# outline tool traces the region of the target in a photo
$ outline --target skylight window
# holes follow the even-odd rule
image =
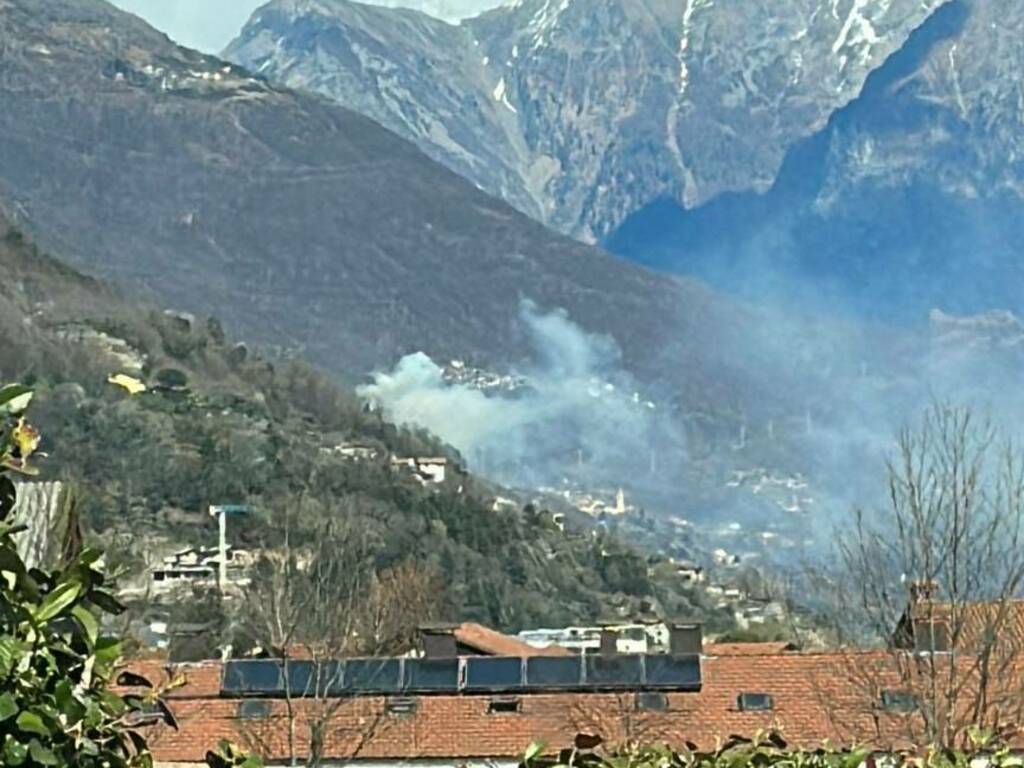
[[[741,693],[738,698],[738,707],[740,711],[746,712],[769,711],[773,710],[774,706],[773,697],[765,693]]]
[[[385,707],[387,715],[396,716],[410,716],[415,714],[417,709],[417,702],[415,698],[401,697],[389,697],[386,701]]]
[[[488,714],[492,714],[496,715],[503,714],[516,714],[521,712],[521,699],[514,697],[499,697],[490,699],[488,706]]]
[[[639,711],[644,711],[663,712],[668,710],[669,706],[666,694],[655,692],[641,692],[636,694],[636,709]]]
[[[911,713],[917,711],[918,707],[918,703],[916,697],[911,693],[904,691],[892,691],[888,690],[882,692],[881,699],[882,708],[887,712],[896,713]]]
[[[247,700],[238,702],[237,713],[237,717],[244,720],[265,719],[270,717],[272,709],[272,702],[265,700]]]

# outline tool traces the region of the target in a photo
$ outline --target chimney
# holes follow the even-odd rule
[[[611,656],[618,654],[618,646],[617,641],[618,635],[616,631],[608,626],[601,629],[599,654],[603,656]]]
[[[698,623],[674,623],[669,625],[669,635],[670,653],[674,656],[697,655],[701,654],[703,650],[703,640],[702,625]]]
[[[455,635],[456,625],[431,625],[420,628],[421,642],[425,658],[432,659],[449,659],[458,657],[457,639]]]
[[[909,588],[911,602],[916,605],[921,603],[934,601],[938,593],[938,584],[933,580],[917,580],[911,582]]]
[[[927,618],[925,619],[915,619],[913,625],[914,639],[914,650],[919,653],[941,653],[950,651],[950,635],[948,622],[937,618]]]

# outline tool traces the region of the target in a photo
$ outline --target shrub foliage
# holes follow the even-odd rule
[[[121,657],[121,643],[103,633],[102,618],[122,610],[107,586],[98,551],[86,550],[52,572],[27,567],[17,548],[15,537],[25,529],[12,523],[17,492],[9,473],[35,473],[31,460],[39,444],[39,434],[24,418],[33,393],[21,385],[0,388],[0,764],[7,766],[73,766],[115,768],[152,765],[145,739],[136,729],[155,716],[173,724],[173,719],[153,692],[153,696],[121,696],[111,690]],[[128,673],[121,682],[137,687],[150,687],[148,681]]]

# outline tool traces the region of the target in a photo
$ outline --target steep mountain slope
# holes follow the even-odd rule
[[[247,29],[245,44],[236,42],[224,55],[274,79],[328,95],[351,94],[340,102],[403,135],[411,135],[429,155],[536,218],[543,218],[543,200],[529,189],[516,169],[528,161],[529,151],[519,132],[516,116],[505,103],[490,96],[495,87],[478,50],[473,46],[469,31],[416,11],[384,8],[354,3],[284,2],[260,8]],[[283,39],[280,30],[289,32]]]
[[[934,306],[955,313],[976,313],[998,306],[1024,311],[1018,244],[1024,236],[1024,107],[1016,74],[1024,60],[1024,5],[1007,0],[790,0],[779,3],[664,2],[660,0],[523,0],[452,26],[407,12],[364,11],[350,0],[277,0],[256,14],[227,53],[289,84],[308,88],[378,117],[446,164],[524,211],[584,240],[600,240],[613,252],[658,269],[701,277],[726,293],[920,324]],[[414,23],[419,33],[408,35],[402,25]]]
[[[722,378],[700,359],[704,339],[726,331],[733,311],[698,286],[660,277],[553,234],[429,160],[418,149],[365,118],[315,97],[272,86],[217,59],[181,49],[137,19],[96,0],[5,0],[0,18],[0,100],[0,200],[46,244],[55,246],[78,266],[149,290],[164,302],[186,310],[215,311],[234,329],[255,341],[303,349],[318,363],[351,376],[394,362],[399,354],[422,350],[438,358],[473,357],[500,365],[526,354],[527,341],[517,322],[522,297],[532,299],[542,308],[561,307],[590,332],[612,334],[633,370],[661,371],[663,360],[688,361],[695,391]],[[665,349],[648,343],[666,327],[685,329]]]
[[[867,77],[944,0],[795,0],[737,5],[696,0],[522,0],[466,21],[457,28],[407,12],[365,10],[349,0],[275,0],[257,12],[225,55],[293,86],[311,89],[380,119],[459,172],[536,217],[585,240],[605,237],[634,210],[663,195],[693,208],[727,190],[763,190],[772,184],[787,148],[824,125],[830,114],[856,96]],[[478,149],[488,147],[487,162]]]
[[[1024,154],[1024,107],[1015,70],[1024,55],[1024,6],[1002,0],[954,0],[931,15],[902,47],[869,77],[857,99],[833,115],[823,130],[792,146],[773,187],[764,194],[726,195],[697,210],[685,210],[674,201],[662,200],[636,213],[609,241],[611,249],[653,266],[699,275],[726,289],[788,300],[817,300],[832,308],[896,320],[923,319],[933,307],[956,313],[976,313],[995,307],[1024,310],[1019,244],[1024,236]]]
[[[344,519],[354,536],[366,538],[378,569],[413,561],[443,572],[445,619],[474,619],[510,629],[599,618],[619,606],[628,616],[653,599],[672,616],[704,611],[685,598],[677,578],[649,577],[646,557],[613,541],[562,534],[546,514],[491,504],[497,489],[472,475],[458,474],[444,485],[428,488],[390,463],[389,456],[443,455],[449,450],[424,434],[394,427],[319,373],[300,363],[270,364],[227,340],[217,320],[199,321],[134,303],[109,285],[87,278],[38,250],[0,215],[0,380],[29,382],[37,392],[31,419],[43,431],[45,456],[36,461],[46,480],[73,481],[87,533],[106,542],[109,562],[127,566],[132,577],[149,587],[147,568],[183,546],[212,546],[217,528],[205,509],[209,503],[247,503],[254,514],[233,524],[230,533],[234,545],[281,547],[283,517],[290,512],[297,541],[325,518]],[[106,381],[110,373],[126,372],[150,385],[148,391],[134,395]],[[355,459],[336,448],[354,443],[373,456]]]

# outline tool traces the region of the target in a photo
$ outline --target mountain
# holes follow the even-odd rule
[[[741,8],[698,0],[592,0],[523,0],[453,26],[414,13],[372,9],[347,0],[276,0],[259,9],[224,55],[282,82],[315,91],[377,118],[473,181],[559,229],[588,241],[608,236],[632,211],[663,195],[692,208],[728,190],[766,189],[772,183],[788,146],[822,127],[831,113],[855,97],[868,76],[942,0],[889,0],[885,2],[794,0]],[[502,160],[499,173],[492,162],[495,156]]]
[[[700,362],[703,341],[734,326],[736,310],[696,283],[666,278],[558,236],[430,160],[414,146],[366,118],[318,97],[276,86],[234,65],[181,48],[136,18],[97,0],[7,0],[0,15],[3,76],[0,80],[0,200],[20,225],[82,270],[114,279],[182,311],[215,312],[231,330],[257,343],[301,351],[328,369],[355,378],[378,366],[390,366],[403,354],[422,350],[440,360],[471,357],[501,367],[530,353],[529,341],[518,322],[523,298],[546,310],[560,308],[590,332],[614,337],[628,367],[651,374],[664,370],[663,360],[689,361],[695,392],[723,377]],[[681,331],[664,347],[649,344],[667,327]]]
[[[443,571],[443,619],[473,619],[510,629],[596,620],[619,608],[631,616],[653,601],[671,615],[704,613],[725,628],[732,624],[728,615],[687,596],[671,567],[649,572],[647,557],[611,539],[578,529],[563,534],[547,513],[493,500],[500,489],[473,475],[453,471],[441,485],[426,485],[390,461],[390,457],[447,456],[454,466],[458,459],[448,448],[420,432],[394,426],[322,374],[300,362],[270,363],[227,338],[218,320],[157,311],[49,256],[0,214],[0,382],[25,381],[37,392],[30,416],[43,435],[45,456],[36,461],[43,480],[71,481],[88,538],[103,543],[111,567],[123,566],[145,599],[135,608],[153,611],[148,569],[184,546],[213,546],[217,523],[204,511],[210,503],[246,503],[253,514],[232,524],[231,543],[249,548],[281,546],[284,515],[292,512],[295,539],[305,536],[324,518],[344,519],[352,534],[369,541],[378,570],[411,561]],[[163,606],[184,622],[194,622],[202,599]],[[113,374],[128,375],[149,388],[139,393],[107,380]]]
[[[999,0],[955,0],[942,6],[915,30],[903,47],[871,73],[857,98],[832,114],[824,128],[790,148],[775,182],[766,192],[724,195],[702,207],[688,210],[664,198],[636,212],[606,243],[612,250],[658,268],[702,276],[717,286],[747,295],[813,302],[816,306],[899,322],[922,322],[934,307],[955,314],[976,314],[995,308],[1024,311],[1018,243],[1024,235],[1024,178],[1020,161],[1024,137],[1019,129],[1024,113],[1013,74],[1023,55],[1024,8]]]
[[[377,118],[445,164],[529,214],[585,241],[600,241],[613,252],[657,269],[701,277],[721,290],[783,303],[807,302],[822,310],[921,323],[933,307],[966,315],[999,306],[1023,310],[1016,244],[1022,236],[1022,118],[1016,74],[1023,60],[1024,9],[1010,0],[801,0],[743,5],[687,0],[596,0],[587,3],[525,0],[452,26],[408,12],[367,9],[346,0],[278,0],[257,12],[226,54],[282,82],[315,91]]]
[[[34,241],[81,271],[112,281],[158,306],[220,318],[228,334],[245,339],[273,360],[305,358],[348,384],[364,383],[372,371],[381,403],[396,419],[428,424],[476,469],[497,468],[507,483],[530,489],[569,482],[581,494],[623,490],[652,513],[715,515],[721,507],[705,503],[708,491],[721,497],[720,476],[731,471],[732,452],[720,453],[748,420],[778,420],[779,441],[801,432],[808,406],[806,356],[768,343],[756,314],[692,281],[658,274],[554,233],[431,160],[413,145],[368,119],[317,96],[272,84],[239,66],[181,48],[136,18],[96,0],[7,0],[0,21],[4,75],[0,80],[0,210]],[[530,392],[498,399],[448,386],[425,354],[442,367],[454,359],[498,374],[539,373]]]
[[[466,18],[472,17],[497,6],[505,4],[506,0],[370,0],[371,4],[393,8],[409,8],[418,10],[451,23],[456,23]]]

